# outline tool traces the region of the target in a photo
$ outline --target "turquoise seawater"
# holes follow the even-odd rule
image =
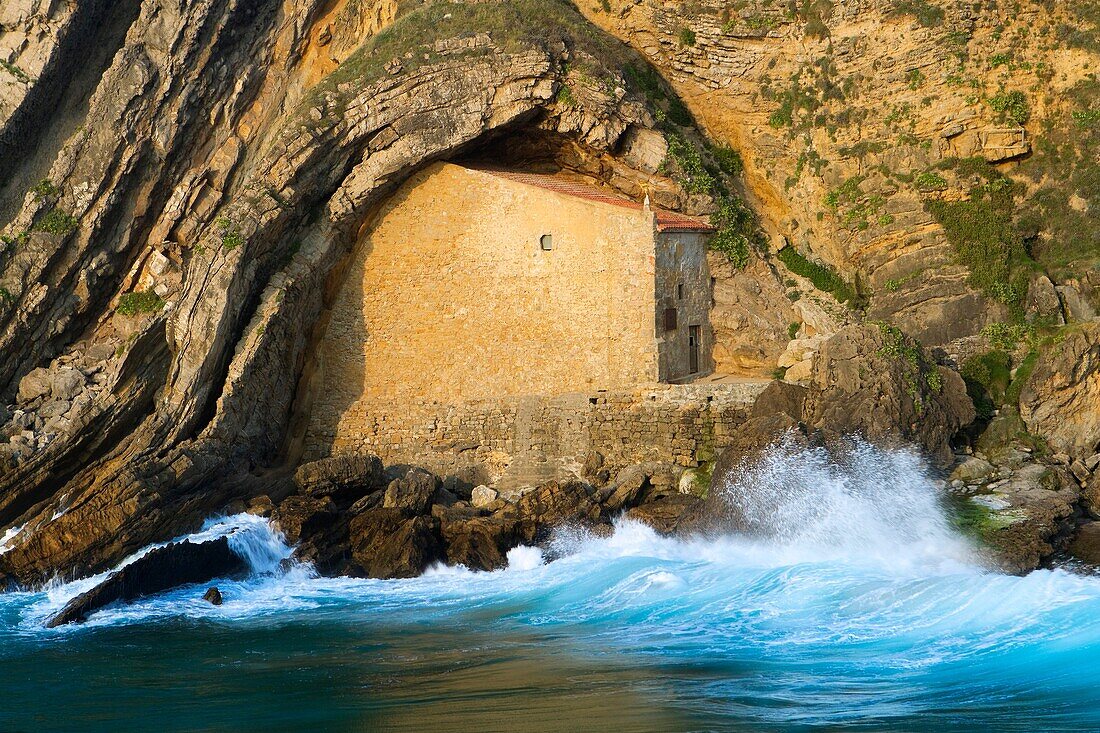
[[[945,518],[936,489],[915,456],[864,448],[841,466],[821,454],[783,450],[723,488],[753,534],[681,540],[663,538],[635,523],[621,521],[608,539],[564,530],[544,552],[530,547],[512,551],[510,568],[490,574],[440,567],[415,580],[385,581],[316,578],[306,566],[280,572],[278,562],[290,552],[260,519],[240,516],[210,522],[206,535],[226,533],[250,558],[257,574],[244,582],[218,582],[226,601],[220,608],[200,601],[204,588],[192,587],[98,614],[84,627],[45,631],[42,620],[92,581],[0,596],[0,731],[575,731],[1065,731],[1100,730],[1100,578],[1048,569],[1017,578],[985,570]]]

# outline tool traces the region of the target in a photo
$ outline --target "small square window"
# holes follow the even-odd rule
[[[551,251],[553,246],[552,235],[550,234],[542,234],[539,239],[540,247],[542,251]]]

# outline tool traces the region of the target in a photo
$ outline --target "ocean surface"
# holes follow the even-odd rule
[[[42,592],[0,594],[0,731],[516,731],[1100,731],[1100,578],[1053,569],[1013,578],[983,569],[967,541],[955,533],[938,492],[917,456],[862,446],[838,466],[820,453],[787,447],[720,487],[751,532],[690,540],[664,539],[640,524],[620,520],[610,538],[564,529],[547,548],[516,548],[507,569],[490,574],[440,567],[415,580],[385,581],[317,578],[308,567],[279,568],[290,551],[262,520],[244,515],[210,520],[203,535],[226,534],[250,559],[255,574],[247,580],[218,582],[226,603],[216,608],[200,600],[205,587],[191,587],[97,614],[84,626],[46,631],[43,620],[95,580],[56,585]]]

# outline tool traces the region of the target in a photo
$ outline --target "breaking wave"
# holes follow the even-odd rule
[[[718,488],[745,532],[705,538],[669,539],[636,522],[620,519],[609,537],[576,530],[559,532],[548,551],[523,547],[509,553],[509,568],[489,574],[442,567],[413,580],[385,581],[317,577],[309,568],[286,562],[290,551],[264,521],[243,515],[211,521],[200,534],[203,539],[226,534],[255,570],[248,580],[218,582],[226,603],[218,608],[201,601],[201,588],[187,588],[96,614],[86,628],[45,631],[40,622],[91,582],[86,580],[41,592],[0,595],[0,668],[19,669],[49,645],[91,646],[173,628],[187,640],[215,634],[241,670],[269,668],[302,638],[310,639],[294,670],[334,664],[356,670],[355,683],[316,691],[334,705],[296,719],[349,726],[367,711],[385,710],[375,729],[507,729],[525,711],[536,717],[526,730],[587,729],[610,725],[621,730],[798,730],[839,727],[870,730],[1075,730],[1100,728],[1100,578],[1048,569],[1017,578],[989,571],[978,563],[968,542],[954,532],[939,492],[918,455],[858,444],[842,460],[784,443]],[[291,713],[291,699],[265,702],[272,724]],[[585,697],[587,715],[568,724],[577,696]],[[239,713],[227,703],[213,711],[231,723]],[[540,726],[536,712],[560,702]],[[27,722],[0,714],[0,727]],[[167,670],[181,661],[164,659]]]

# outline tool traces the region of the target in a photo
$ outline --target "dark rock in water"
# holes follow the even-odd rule
[[[337,506],[346,506],[379,488],[383,485],[384,470],[381,460],[373,455],[359,454],[351,454],[331,457],[305,464],[299,467],[295,473],[294,479],[302,494],[317,498],[330,497]]]
[[[207,542],[195,543],[186,540],[153,550],[140,559],[113,573],[100,584],[73,599],[59,612],[45,623],[48,628],[85,621],[92,613],[118,601],[128,601],[162,592],[178,586],[205,582],[215,578],[244,576],[248,571],[247,562],[229,548],[228,537],[224,537]]]
[[[678,530],[683,518],[690,515],[699,506],[703,504],[703,500],[690,494],[676,494],[662,497],[655,500],[630,509],[626,514],[628,518],[640,521],[662,534],[670,534]]]
[[[219,589],[215,586],[210,588],[204,593],[203,600],[204,600],[215,606],[220,606],[223,602],[223,597]]]
[[[330,497],[319,498],[301,495],[292,495],[283,501],[273,514],[273,526],[283,534],[289,544],[297,544],[301,539],[318,533],[338,520],[338,512]]]
[[[383,501],[383,506],[388,509],[399,509],[411,516],[422,514],[426,512],[438,487],[437,479],[434,475],[421,469],[412,469],[404,477],[392,480],[386,489]]]
[[[517,528],[522,542],[528,544],[544,541],[554,527],[569,524],[584,526],[606,522],[607,518],[601,505],[593,498],[587,485],[577,482],[550,482],[522,496],[515,506],[503,509],[500,513],[503,518],[514,518],[518,520]]]
[[[1068,552],[1077,559],[1093,565],[1100,566],[1100,522],[1092,521],[1081,525],[1077,535],[1068,548]]]
[[[507,551],[520,544],[516,521],[498,517],[473,517],[442,521],[441,529],[442,536],[446,544],[446,563],[453,565],[460,564],[474,570],[493,570],[505,567],[507,563]]]
[[[1031,571],[1057,552],[1066,549],[1075,527],[1078,511],[1079,490],[1073,478],[1061,467],[1038,464],[1029,464],[1016,471],[1007,479],[997,483],[994,492],[971,497],[969,501],[985,508],[984,516],[977,529],[981,540],[994,552],[993,561],[1007,572],[1021,573]]]
[[[369,510],[353,518],[348,525],[348,540],[352,563],[349,569],[350,574],[379,578],[405,578],[418,576],[427,566],[444,558],[444,548],[438,534],[438,521],[431,517],[419,516],[409,518],[402,509],[381,507]]]

